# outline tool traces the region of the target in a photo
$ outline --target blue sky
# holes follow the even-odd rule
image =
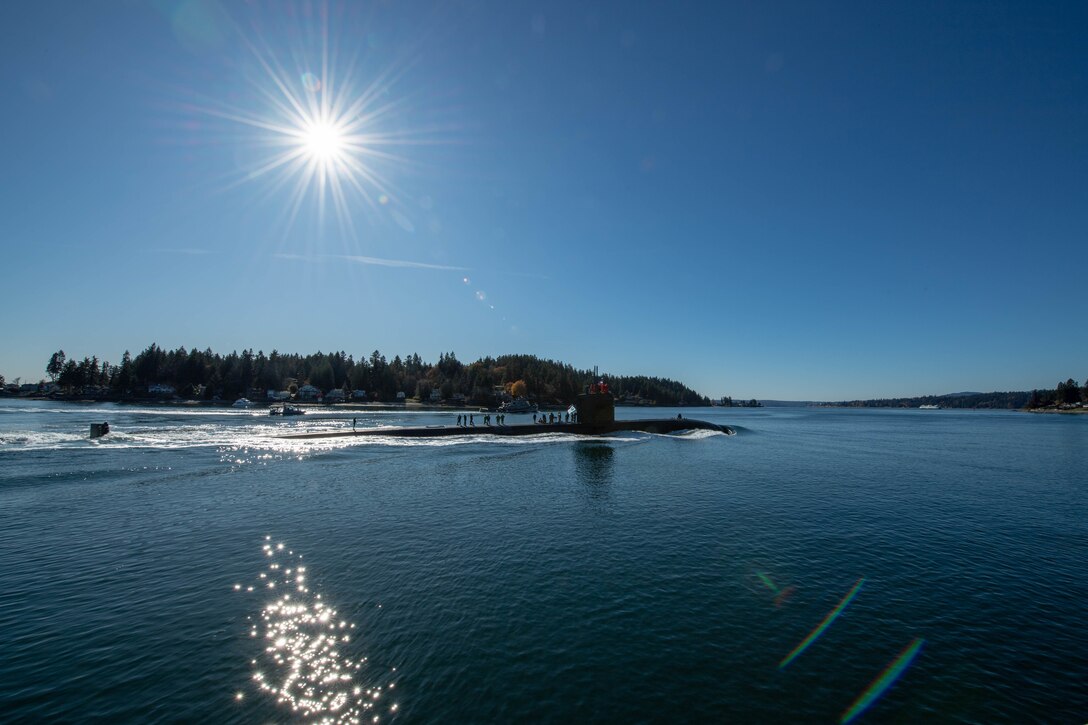
[[[1088,218],[1088,7],[1080,3],[653,3],[391,2],[342,4],[134,1],[15,3],[0,30],[0,72],[6,91],[0,122],[0,251],[4,260],[2,374],[37,381],[52,351],[114,360],[151,344],[233,350],[417,353],[430,362],[451,349],[462,359],[526,352],[620,374],[650,374],[680,379],[706,395],[790,399],[837,399],[1051,387],[1060,379],[1088,376],[1088,336],[1083,334]]]

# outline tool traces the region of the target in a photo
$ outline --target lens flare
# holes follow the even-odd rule
[[[790,585],[779,591],[774,598],[774,604],[776,608],[781,608],[781,606],[787,602],[796,590],[796,586]]]
[[[775,608],[780,608],[792,595],[795,591],[796,587],[792,585],[780,589],[770,578],[765,572],[756,572],[756,575],[760,580],[774,595],[774,604]]]
[[[308,91],[312,93],[320,92],[322,85],[320,79],[314,74],[310,72],[307,72],[302,74],[301,78],[304,88]]]
[[[757,576],[766,587],[776,594],[777,594],[779,590],[778,588],[769,577],[769,576],[762,572],[757,572]]]
[[[823,634],[826,630],[841,614],[857,594],[865,581],[864,577],[857,581],[852,588],[837,605],[812,632],[779,663],[779,669],[785,668]]]
[[[845,725],[860,715],[878,699],[889,688],[900,678],[916,657],[924,644],[925,640],[917,637],[895,658],[841,716],[839,725]]]
[[[268,195],[288,193],[285,230],[291,229],[306,201],[316,202],[317,222],[323,226],[327,208],[333,209],[344,231],[354,232],[354,220],[362,211],[371,221],[383,219],[378,207],[409,196],[394,187],[392,176],[415,162],[394,150],[434,142],[429,131],[416,130],[406,117],[407,97],[398,97],[394,90],[406,71],[406,59],[400,63],[356,54],[341,59],[335,51],[343,45],[331,30],[328,6],[317,3],[312,19],[284,28],[288,33],[255,21],[247,33],[240,22],[234,25],[247,54],[238,67],[243,75],[243,92],[211,98],[202,94],[184,109],[228,124],[223,136],[250,153],[240,155],[236,185],[265,181]],[[279,43],[281,37],[292,38],[285,46]]]

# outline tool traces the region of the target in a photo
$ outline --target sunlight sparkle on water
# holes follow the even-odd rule
[[[274,698],[276,702],[305,717],[332,723],[358,723],[373,713],[383,685],[367,685],[357,682],[366,658],[353,659],[337,647],[348,645],[350,640],[338,630],[355,627],[317,594],[311,594],[303,587],[297,587],[298,591],[264,603],[260,611],[259,622],[253,625],[249,634],[266,642],[258,658],[253,660],[252,680],[260,691]],[[302,580],[306,568],[298,565],[297,557],[281,543],[272,544],[268,537],[262,548],[264,554],[273,558],[265,571],[259,573],[258,580],[266,580],[270,588],[279,583],[290,585]],[[241,700],[244,695],[240,691],[235,698]]]

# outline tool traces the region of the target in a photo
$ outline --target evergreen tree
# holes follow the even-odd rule
[[[1056,391],[1056,397],[1059,403],[1064,404],[1070,404],[1079,402],[1080,398],[1080,389],[1076,382],[1072,379],[1068,379],[1066,382],[1058,384]]]
[[[309,379],[310,384],[316,387],[324,393],[329,391],[336,387],[334,374],[332,366],[328,360],[324,360],[311,371]]]
[[[51,357],[47,365],[46,370],[52,382],[56,383],[65,366],[66,356],[63,350],[57,350]]]
[[[126,350],[123,355],[121,363],[116,372],[111,379],[111,390],[116,394],[123,396],[128,395],[132,383],[133,367],[130,351]]]

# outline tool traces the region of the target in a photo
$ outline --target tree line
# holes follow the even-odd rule
[[[528,355],[485,357],[470,363],[462,363],[453,352],[441,353],[436,363],[424,362],[418,354],[388,358],[378,350],[358,360],[343,351],[305,355],[247,350],[222,355],[209,349],[164,350],[154,343],[134,357],[127,350],[118,365],[87,356],[79,361],[67,357],[62,349],[52,355],[44,370],[63,391],[121,399],[146,398],[150,386],[170,385],[179,397],[229,400],[268,390],[292,390],[309,383],[324,393],[337,389],[347,391],[364,390],[371,401],[393,401],[400,391],[411,397],[427,400],[435,389],[444,401],[463,396],[467,403],[493,403],[498,389],[523,391],[528,398],[546,404],[568,404],[594,380],[594,373],[561,362]],[[641,376],[605,376],[613,393],[622,398],[630,396],[659,405],[709,405],[709,399],[679,382],[664,378]]]
[[[1040,408],[1059,405],[1072,405],[1079,402],[1088,404],[1088,377],[1083,386],[1078,386],[1074,379],[1070,378],[1063,382],[1059,382],[1054,390],[1032,390],[1027,404],[1027,408]]]
[[[909,408],[924,405],[938,405],[944,408],[1003,409],[1041,408],[1060,405],[1073,405],[1081,402],[1088,403],[1088,378],[1083,386],[1079,386],[1076,381],[1071,378],[1063,382],[1058,383],[1055,389],[1038,389],[1030,391],[993,392],[987,393],[965,393],[961,394],[847,401],[830,404],[839,407],[866,407]]]

